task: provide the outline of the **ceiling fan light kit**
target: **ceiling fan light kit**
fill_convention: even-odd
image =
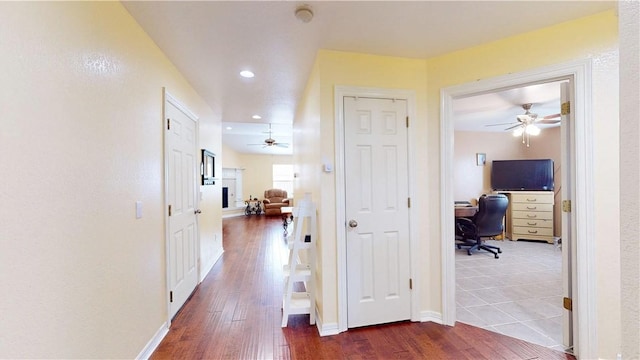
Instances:
[[[532,103],[527,103],[521,105],[525,112],[524,114],[516,116],[517,121],[514,125],[507,128],[504,130],[507,131],[513,129],[512,133],[514,137],[522,136],[522,143],[529,147],[530,145],[530,136],[536,136],[540,134],[541,128],[537,125],[538,123],[547,124],[556,124],[560,122],[560,120],[551,120],[560,116],[556,114],[538,118],[538,115],[529,111],[531,109]]]
[[[533,124],[530,124],[525,127],[525,132],[529,135],[536,136],[540,134],[541,130],[540,128]]]

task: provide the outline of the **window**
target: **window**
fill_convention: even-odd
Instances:
[[[293,198],[293,178],[294,180],[293,171],[293,165],[289,164],[273,164],[273,188],[281,189],[287,191],[288,197]]]

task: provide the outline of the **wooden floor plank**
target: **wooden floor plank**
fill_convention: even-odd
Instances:
[[[352,329],[334,336],[320,337],[316,327],[309,324],[309,315],[290,315],[287,328],[280,328],[283,281],[282,268],[286,253],[280,217],[248,216],[223,219],[224,254],[173,320],[171,330],[152,355],[151,359],[457,359],[575,359],[573,356],[461,323],[451,328],[431,322],[420,323],[404,322]]]

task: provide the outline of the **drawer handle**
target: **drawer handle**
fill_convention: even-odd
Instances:
[[[534,207],[527,206],[528,211],[529,210],[534,210],[538,208],[534,206]]]
[[[532,226],[537,225],[537,222],[527,222],[527,224]]]
[[[529,198],[525,199],[529,202],[535,202],[538,200],[535,198],[531,199]]]
[[[528,230],[528,233],[535,234],[537,234],[538,231],[536,230]]]
[[[530,218],[535,218],[538,216],[535,214],[527,214],[527,217]]]

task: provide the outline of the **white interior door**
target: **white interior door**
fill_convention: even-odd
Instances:
[[[571,113],[567,113],[563,110],[561,114],[561,136],[562,140],[561,153],[561,162],[563,169],[561,173],[561,199],[571,201],[573,198],[573,188],[574,180],[572,176],[574,160],[571,150],[574,146],[574,144],[571,137],[574,117]],[[574,246],[572,236],[574,223],[572,220],[572,212],[561,212],[562,222],[562,264],[563,296],[571,300],[574,294],[573,287],[575,283],[572,278],[575,273],[575,263],[572,255]],[[573,347],[573,311],[565,310],[563,313],[563,345],[567,348]],[[562,82],[560,87],[561,91],[561,104],[569,103],[571,98],[570,92],[572,87],[569,82]]]
[[[356,327],[411,319],[410,289],[410,251],[408,197],[407,101],[402,100],[344,97],[345,179],[346,198],[345,211],[346,216],[347,268],[347,327]]]
[[[198,163],[197,140],[197,120],[173,101],[165,101],[165,127],[166,131],[165,144],[166,149],[167,195],[168,212],[167,225],[167,251],[170,301],[169,305],[170,319],[174,316],[183,305],[195,288],[198,281],[198,227],[196,214],[197,206],[197,177]]]

